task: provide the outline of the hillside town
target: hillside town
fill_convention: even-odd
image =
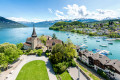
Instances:
[[[55,23],[52,27],[51,25],[50,29],[64,31],[68,31],[77,33],[82,34],[86,34],[92,36],[106,36],[112,38],[120,38],[120,21],[118,20],[114,20],[116,21],[108,20],[110,21],[96,22],[86,23],[82,23],[77,21],[71,22],[61,22]]]

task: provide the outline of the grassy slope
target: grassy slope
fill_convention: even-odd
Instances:
[[[61,75],[60,73],[59,75],[62,80],[72,80],[72,79],[70,75],[66,70],[65,73],[64,71]],[[61,80],[58,78],[58,74],[57,76],[58,80]]]
[[[94,80],[100,80],[100,78],[99,78],[86,69],[82,66],[77,63],[78,66],[90,77]]]
[[[17,80],[49,80],[49,79],[46,67],[45,62],[40,60],[36,60],[31,62],[30,62],[24,65],[18,75],[16,79]]]

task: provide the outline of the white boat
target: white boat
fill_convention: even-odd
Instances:
[[[96,42],[100,42],[100,40],[96,40]]]
[[[105,39],[108,41],[113,41],[117,39],[114,38],[110,38],[112,39]]]
[[[79,46],[81,47],[79,48],[83,48],[82,49],[89,47],[87,45],[83,44]]]
[[[104,50],[102,50],[98,52],[99,54],[108,55],[110,54],[110,51]]]
[[[107,45],[99,45],[102,47],[107,47]]]

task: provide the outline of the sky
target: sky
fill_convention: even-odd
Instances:
[[[115,18],[120,17],[120,0],[0,0],[0,16],[2,16],[9,19],[16,21],[36,22],[53,20],[66,19],[84,18],[89,18],[94,19],[101,20],[105,18]]]

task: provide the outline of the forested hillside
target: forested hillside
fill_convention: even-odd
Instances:
[[[25,25],[24,27],[24,25],[14,21],[7,19],[3,17],[0,17],[0,28],[13,28],[26,27]]]

